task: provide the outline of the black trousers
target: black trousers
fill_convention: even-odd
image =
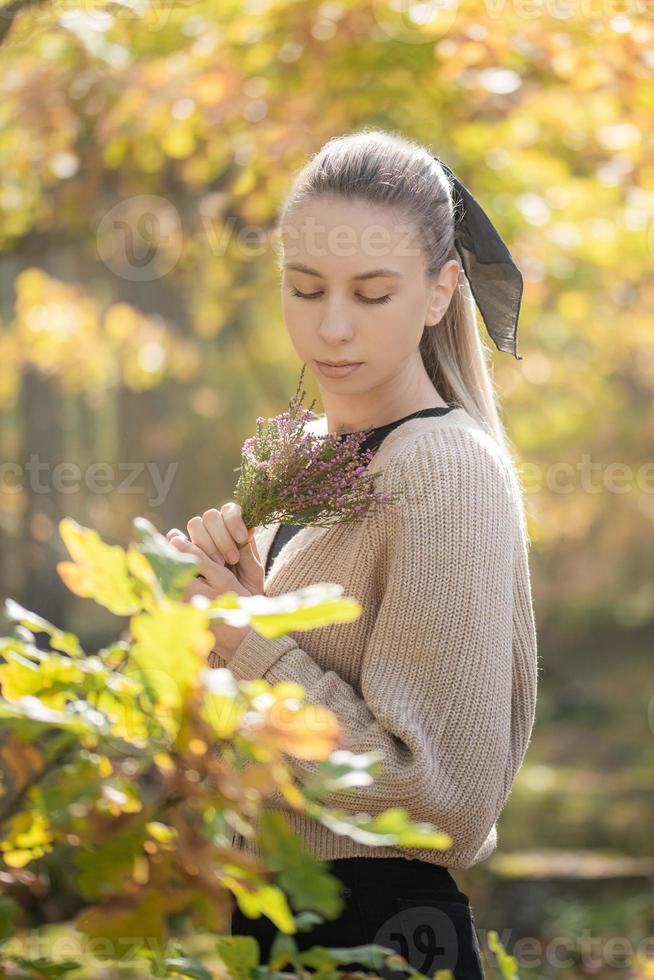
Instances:
[[[351,947],[376,943],[398,952],[417,970],[430,976],[438,969],[451,969],[456,980],[483,980],[484,976],[479,943],[475,928],[474,915],[467,896],[460,890],[447,868],[427,862],[397,858],[354,857],[327,862],[330,873],[340,879],[344,886],[342,893],[346,905],[338,919],[323,922],[308,932],[297,932],[293,937],[300,952],[317,945],[331,947]],[[257,919],[246,917],[237,906],[232,915],[231,934],[252,936],[259,941],[262,963],[268,962],[271,945],[277,933],[277,927],[263,916]],[[389,980],[405,977],[405,973],[384,967],[376,972]],[[352,963],[352,969],[364,969],[364,964]]]

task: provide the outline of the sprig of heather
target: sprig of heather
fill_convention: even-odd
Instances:
[[[242,519],[248,528],[269,524],[274,522],[328,527],[338,523],[352,523],[361,519],[372,504],[391,501],[395,497],[392,493],[376,494],[375,483],[382,471],[369,472],[367,468],[374,455],[373,451],[359,449],[371,429],[349,433],[343,438],[334,433],[322,435],[306,431],[306,424],[316,418],[314,411],[315,398],[308,409],[301,407],[305,394],[301,387],[306,365],[303,365],[297,388],[287,411],[271,418],[257,417],[256,433],[243,442],[238,480],[232,498],[240,505]]]

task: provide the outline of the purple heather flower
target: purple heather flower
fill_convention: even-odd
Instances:
[[[250,528],[275,522],[327,526],[360,519],[372,504],[393,499],[393,494],[376,495],[374,484],[381,472],[368,472],[368,465],[375,455],[372,451],[359,449],[369,431],[349,433],[342,437],[336,434],[319,435],[306,431],[306,424],[314,419],[313,401],[309,409],[301,407],[305,392],[300,390],[305,369],[303,365],[297,389],[287,411],[271,418],[257,417],[255,434],[243,442],[239,476],[233,497],[240,506],[244,523]]]

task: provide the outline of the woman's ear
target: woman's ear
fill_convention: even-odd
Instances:
[[[432,289],[432,299],[426,315],[425,326],[436,326],[445,314],[457,285],[461,266],[456,260],[452,259],[444,264]]]

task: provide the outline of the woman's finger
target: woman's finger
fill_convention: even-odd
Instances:
[[[190,543],[186,537],[180,534],[176,535],[173,535],[169,540],[171,544],[179,550],[185,550],[186,546]]]
[[[241,510],[238,505],[234,505],[232,520],[236,526],[240,526],[240,532],[242,540],[239,545],[240,559],[236,571],[237,576],[246,586],[252,594],[262,594],[264,590],[264,583],[265,573],[258,549],[255,535],[256,527],[248,528],[241,516]]]
[[[216,591],[204,581],[202,579],[196,578],[186,586],[183,596],[183,601],[188,602],[194,595],[202,595],[210,599],[216,598]]]
[[[194,555],[197,560],[197,568],[199,575],[203,576],[216,595],[229,591],[235,591],[239,594],[249,594],[248,590],[244,590],[242,585],[232,571],[222,564],[211,560],[202,549],[192,543],[176,538],[177,546],[182,552]]]
[[[245,544],[240,547],[240,559],[235,569],[237,576],[253,594],[260,594],[263,590],[263,580],[264,576],[263,567],[258,552],[254,536]]]
[[[221,568],[222,566],[208,558],[205,552],[187,539],[180,537],[175,537],[170,542],[181,551],[187,554],[191,554],[197,559],[198,573],[202,575],[209,581],[208,574],[212,567],[216,567]]]
[[[240,547],[248,543],[249,531],[242,518],[241,509],[239,505],[233,501],[229,501],[221,507],[221,512],[225,526],[235,543]]]
[[[252,552],[257,562],[262,566],[262,561],[258,549],[255,536],[254,535],[254,529],[252,529],[252,534],[249,535],[249,541]]]
[[[187,525],[189,533],[192,543],[202,550],[210,559],[224,565],[225,563],[225,552],[218,547],[207,529],[204,522],[203,517],[196,516],[191,519]]]
[[[205,530],[214,543],[217,549],[224,557],[228,564],[236,564],[239,559],[239,547],[238,542],[233,536],[226,523],[223,513],[214,507],[204,512],[202,519]]]
[[[240,506],[233,501],[229,501],[222,507],[221,511],[225,525],[229,528],[230,532],[238,544],[239,556],[238,563],[235,573],[252,594],[260,594],[263,590],[263,584],[264,572],[258,552],[254,535],[255,528],[248,529],[243,520]]]
[[[177,528],[173,528],[166,533],[166,538],[180,550],[183,550],[184,546],[189,543],[189,537],[183,532]],[[194,543],[200,547],[206,553],[209,551],[208,557],[222,565],[225,564],[223,557],[217,552],[213,546],[209,549],[205,545],[204,549],[196,540]]]

